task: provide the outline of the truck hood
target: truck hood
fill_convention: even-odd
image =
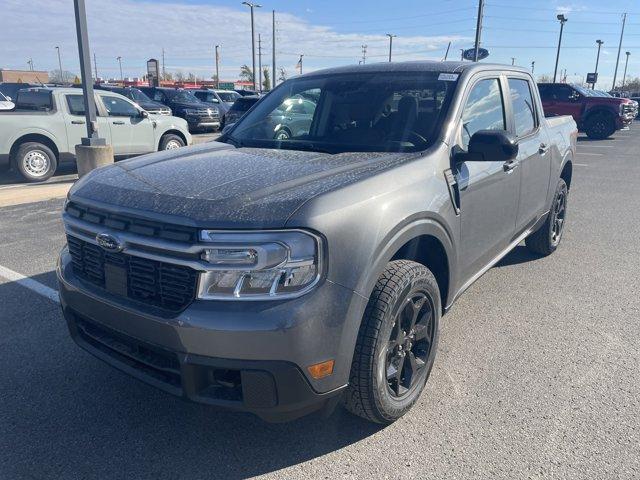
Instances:
[[[374,152],[330,154],[300,151],[234,147],[223,143],[211,142],[204,144],[142,156],[96,170],[76,183],[69,194],[71,200],[95,206],[111,206],[112,210],[176,224],[216,228],[275,228],[285,226],[287,219],[303,204],[314,197],[374,175],[418,156],[414,153],[378,153]]]

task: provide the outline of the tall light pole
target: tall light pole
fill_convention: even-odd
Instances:
[[[216,88],[218,89],[220,88],[219,83],[220,85],[219,74],[219,57],[220,59],[219,52],[219,45],[215,45],[215,61],[216,81]]]
[[[630,54],[629,50],[624,53],[626,54],[626,58],[624,71],[622,83],[622,91],[624,91],[625,82],[626,78],[628,62]]]
[[[620,37],[618,50],[616,64],[613,81],[612,90],[615,90],[615,86],[617,75],[622,44],[627,14],[625,13],[623,14],[622,27]]]
[[[595,71],[596,77],[597,79],[597,74],[599,62],[599,58],[601,49],[601,46],[604,42],[602,40],[598,39],[596,42],[598,46],[596,62],[595,67]],[[595,89],[595,86],[596,82],[593,82],[592,87],[592,89]]]
[[[388,61],[391,62],[392,60],[392,48],[393,38],[397,36],[397,35],[392,34],[388,33],[385,35],[389,37],[389,52]]]
[[[123,57],[119,56],[115,58],[118,60],[119,64],[120,73],[121,81],[123,81],[123,75],[121,59]]]
[[[30,71],[33,71],[34,70],[33,61],[31,57],[27,62],[28,66],[29,64]]]
[[[276,37],[275,32],[276,34],[275,25],[275,10],[272,10],[272,76],[271,80],[272,84],[272,89],[274,89],[276,85],[277,78],[276,69]]]
[[[256,89],[256,72],[255,43],[255,39],[254,16],[254,8],[261,8],[261,5],[250,2],[244,1],[242,4],[250,7],[251,19],[251,32],[252,54],[252,66],[253,86],[254,92]]]
[[[535,61],[532,61],[531,64],[531,72],[533,76],[535,69]]]
[[[560,30],[558,46],[554,72],[553,83],[555,83],[556,82],[560,51],[562,39],[563,31],[564,24],[568,21],[564,14],[559,14],[558,13],[557,18],[560,22],[561,27]]]
[[[262,53],[261,38],[261,34],[258,34],[258,81],[259,79],[258,85],[258,89],[261,94],[262,92]]]
[[[515,59],[516,61],[515,57],[511,57],[512,62],[511,66],[512,64],[512,66],[515,65]]]
[[[474,55],[474,62],[478,62],[479,58],[479,51],[481,39],[482,24],[483,18],[484,0],[479,0],[478,9],[477,21],[476,30],[475,40]]]
[[[63,73],[61,59],[60,48],[59,46],[55,46],[55,48],[57,51],[57,53],[59,64],[60,80],[62,84],[63,81]]]

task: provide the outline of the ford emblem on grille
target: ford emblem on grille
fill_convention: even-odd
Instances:
[[[112,252],[119,252],[123,250],[123,246],[117,238],[110,234],[106,233],[100,233],[96,235],[96,240],[97,244],[105,250]]]

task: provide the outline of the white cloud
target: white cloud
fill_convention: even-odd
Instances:
[[[117,56],[122,56],[123,69],[126,76],[138,76],[144,73],[146,59],[153,57],[160,59],[164,47],[168,70],[192,71],[197,74],[210,77],[214,70],[214,45],[221,45],[221,78],[235,79],[242,64],[251,62],[250,18],[248,9],[238,9],[202,4],[185,4],[178,1],[157,3],[132,0],[87,0],[87,8],[91,49],[96,53],[99,75],[112,77],[119,75]],[[26,68],[26,60],[32,56],[36,69],[57,69],[56,45],[60,46],[63,57],[63,68],[78,72],[78,63],[73,6],[71,0],[30,0],[27,7],[23,0],[3,0],[3,27],[0,31],[0,56],[6,68]],[[284,66],[290,74],[294,73],[299,54],[304,53],[305,71],[340,64],[357,63],[361,56],[361,45],[367,44],[368,61],[385,61],[388,45],[382,25],[380,34],[339,33],[330,27],[314,24],[288,13],[276,13],[276,39],[278,66]],[[448,41],[470,43],[471,38],[458,35],[445,36],[399,35],[394,41],[394,60],[411,60],[443,57]],[[271,11],[258,9],[256,13],[256,33],[262,34],[263,64],[271,65]]]

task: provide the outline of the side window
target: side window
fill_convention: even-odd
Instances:
[[[164,96],[161,91],[157,90],[155,90],[153,94],[153,100],[159,102],[163,102],[164,100]]]
[[[66,95],[66,100],[69,112],[72,115],[85,116],[85,111],[83,97],[82,95]]]
[[[561,101],[569,101],[573,95],[574,92],[573,89],[567,86],[556,86],[555,91],[555,96],[556,100]]]
[[[109,116],[116,116],[133,117],[138,116],[139,112],[137,108],[129,102],[123,99],[117,97],[107,96],[103,96],[101,97]]]
[[[508,81],[512,105],[515,124],[515,132],[518,137],[524,136],[532,132],[536,128],[534,106],[528,80],[509,78]]]
[[[549,85],[541,84],[538,87],[541,99],[545,101],[550,100],[552,97],[551,89]]]
[[[472,89],[467,99],[462,115],[462,148],[467,149],[471,136],[476,132],[480,130],[506,130],[506,126],[504,114],[503,100],[499,80],[497,79],[488,79],[477,82]]]

